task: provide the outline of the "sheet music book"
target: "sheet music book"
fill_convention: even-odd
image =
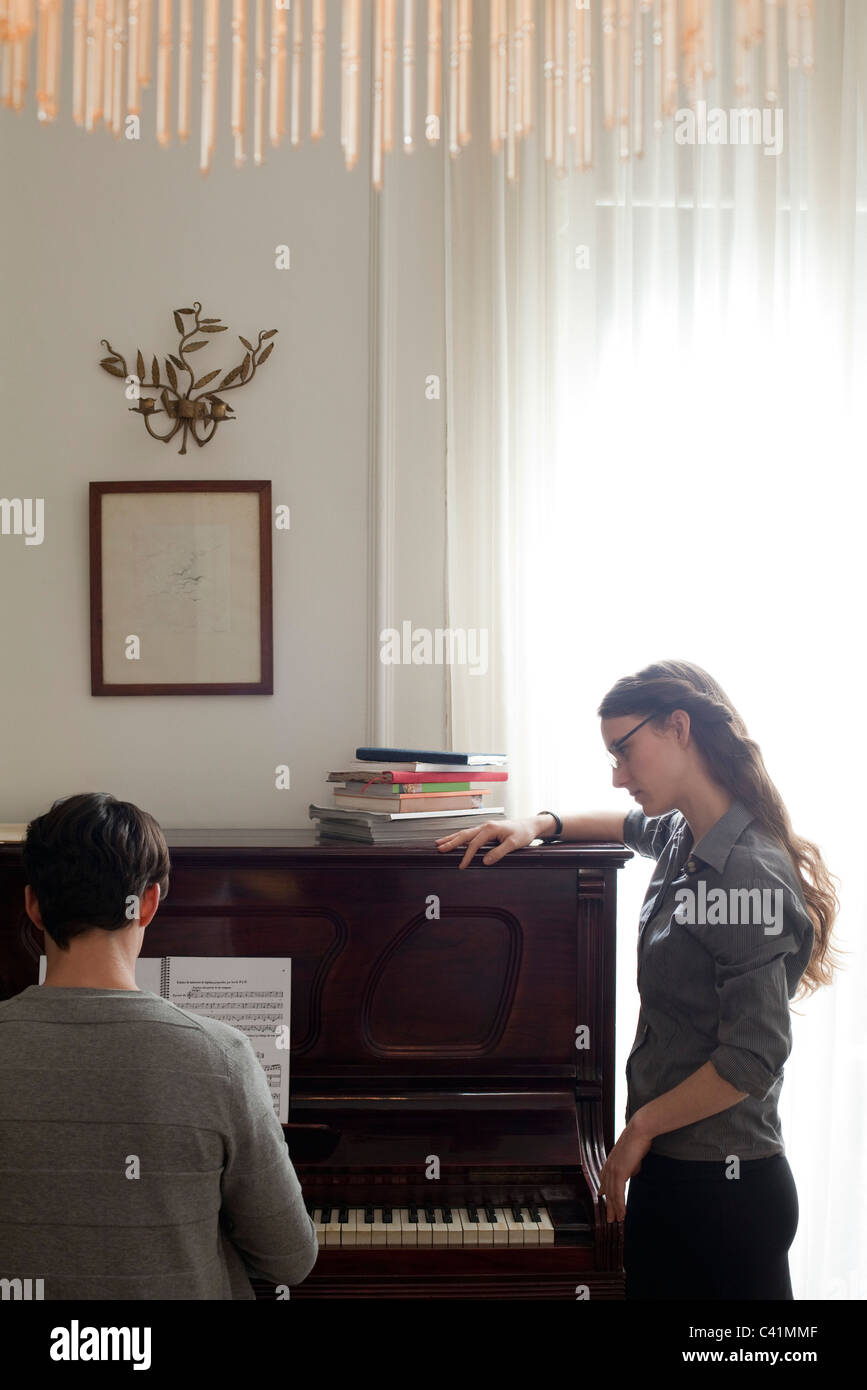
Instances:
[[[162,958],[138,957],[134,976],[139,989],[149,991],[188,1011],[225,1022],[237,1028],[248,1037],[268,1079],[276,1114],[281,1123],[288,1123],[289,1097],[291,962],[289,958],[239,957],[176,957]],[[46,957],[40,957],[39,983],[45,981]]]

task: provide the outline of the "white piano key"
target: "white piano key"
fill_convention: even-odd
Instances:
[[[382,1220],[382,1207],[376,1207],[374,1211],[375,1218],[371,1228],[371,1242],[373,1246],[386,1247],[389,1228]]]
[[[357,1219],[359,1214],[357,1209],[348,1209],[346,1222],[341,1227],[341,1246],[354,1246],[357,1244],[356,1235],[356,1227]]]
[[[325,1236],[325,1244],[328,1248],[341,1246],[341,1227],[339,1223],[339,1218],[340,1208],[336,1206],[331,1208],[331,1218],[324,1228]]]
[[[313,1209],[312,1218],[319,1246],[322,1247],[326,1244],[325,1233],[321,1218],[322,1214],[322,1207],[317,1207]]]
[[[401,1237],[400,1244],[405,1247],[416,1246],[418,1230],[417,1223],[411,1222],[408,1208],[395,1209],[395,1216],[398,1222]]]
[[[538,1224],[533,1221],[529,1208],[523,1207],[521,1209],[524,1222],[524,1245],[540,1245],[540,1229]]]
[[[495,1208],[494,1213],[495,1217],[493,1242],[495,1246],[500,1245],[507,1245],[509,1242],[509,1234],[504,1211],[502,1208]]]
[[[453,1206],[449,1208],[451,1216],[451,1223],[446,1223],[447,1234],[447,1243],[449,1247],[462,1246],[464,1242],[463,1235],[463,1229],[459,1209]]]
[[[373,1228],[371,1223],[367,1222],[365,1214],[366,1208],[355,1209],[356,1219],[356,1232],[355,1245],[369,1247],[373,1244],[372,1235]]]
[[[547,1209],[540,1207],[540,1213],[541,1221],[539,1226],[540,1236],[540,1244],[546,1245],[554,1243],[554,1229],[549,1216]]]
[[[504,1208],[503,1212],[507,1227],[508,1235],[508,1244],[511,1246],[522,1246],[525,1244],[523,1223],[515,1220],[511,1208]]]
[[[402,1242],[401,1226],[398,1209],[395,1207],[390,1208],[391,1216],[391,1223],[384,1223],[386,1231],[386,1245],[391,1246],[400,1246]]]
[[[435,1210],[435,1218],[432,1224],[433,1238],[433,1245],[436,1247],[446,1247],[449,1243],[449,1232],[448,1227],[443,1219],[441,1210],[438,1206]]]
[[[478,1205],[478,1245],[491,1246],[494,1244],[494,1225],[488,1221],[484,1207]]]
[[[433,1243],[433,1227],[428,1221],[425,1212],[419,1208],[418,1213],[417,1246],[431,1247]]]
[[[471,1221],[468,1208],[457,1208],[456,1214],[459,1218],[461,1223],[463,1244],[469,1246],[477,1246],[479,1243],[479,1223]]]

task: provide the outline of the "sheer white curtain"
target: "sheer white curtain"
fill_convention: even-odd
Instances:
[[[796,1298],[867,1297],[867,1204],[861,1179],[865,1160],[865,887],[860,810],[865,782],[863,508],[867,315],[867,191],[864,100],[867,89],[867,8],[861,0],[824,0],[817,7],[817,70],[811,78],[784,69],[784,144],[778,156],[752,146],[677,146],[670,122],[640,163],[621,164],[610,136],[598,139],[594,171],[559,181],[548,174],[537,143],[521,147],[519,184],[511,187],[484,145],[486,84],[476,85],[475,139],[446,169],[449,624],[490,631],[489,675],[450,667],[451,746],[505,749],[511,755],[511,812],[632,805],[611,789],[594,710],[614,679],[662,656],[696,660],[720,681],[744,716],[801,834],[816,840],[842,881],[843,910],[835,937],[850,953],[835,985],[799,1005],[781,1105],[783,1130],[801,1201],[801,1221],[790,1257]],[[625,1105],[624,1063],[634,1034],[636,913],[651,867],[640,860],[622,875],[618,977],[618,1130]],[[724,26],[729,4],[720,0],[717,50],[722,69],[707,98],[723,108],[745,103],[732,100]]]

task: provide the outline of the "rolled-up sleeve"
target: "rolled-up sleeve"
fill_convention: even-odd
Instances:
[[[644,857],[658,859],[675,830],[680,819],[680,813],[676,810],[659,817],[647,818],[638,807],[626,814],[624,821],[623,839],[626,846]]]
[[[699,936],[714,959],[716,989],[719,1005],[718,1044],[709,1057],[719,1075],[737,1089],[763,1101],[778,1082],[792,1045],[789,1005],[789,970],[792,954],[801,950],[806,929],[812,937],[812,925],[789,888],[785,890],[782,931],[768,933],[764,922],[692,926],[687,929]],[[767,880],[742,884],[744,891],[768,889]]]

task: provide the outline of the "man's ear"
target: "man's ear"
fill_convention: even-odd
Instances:
[[[32,923],[41,931],[45,930],[40,911],[38,901],[30,884],[26,884],[24,892],[25,900],[25,910]]]
[[[148,886],[144,891],[140,899],[139,924],[142,928],[146,927],[154,917],[160,901],[161,892],[159,883],[155,883]]]

